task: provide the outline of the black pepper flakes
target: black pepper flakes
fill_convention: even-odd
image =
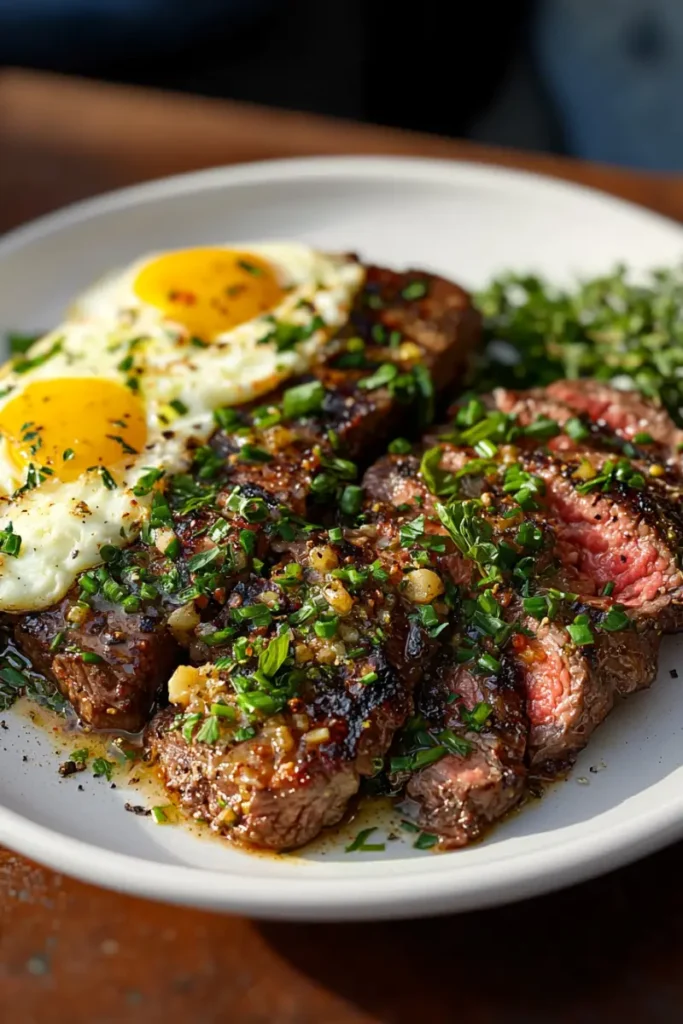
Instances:
[[[125,810],[138,816],[151,816],[151,810],[146,808],[141,805],[134,805],[128,802],[127,801],[124,805]]]

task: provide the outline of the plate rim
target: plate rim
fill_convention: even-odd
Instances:
[[[280,876],[252,877],[236,872],[170,864],[118,852],[65,835],[0,805],[0,841],[14,850],[52,868],[94,884],[148,898],[271,919],[343,921],[418,916],[488,907],[543,893],[602,874],[656,850],[683,836],[683,796],[660,807],[653,806],[633,819],[587,831],[569,841],[542,851],[512,854],[491,864],[459,866],[455,855],[425,859],[426,871],[408,875],[399,870],[380,877],[356,877],[355,870],[348,879],[307,877],[305,867],[285,880]],[[394,156],[334,156],[279,159],[211,168],[145,182],[76,202],[18,227],[0,237],[0,260],[40,239],[97,216],[150,201],[212,189],[316,178],[392,179],[433,184],[475,183],[531,194],[540,188],[562,201],[572,197],[620,212],[679,235],[683,244],[683,226],[671,218],[595,188],[539,173],[470,161]]]

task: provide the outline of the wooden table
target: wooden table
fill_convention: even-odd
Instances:
[[[682,844],[633,866],[565,892],[497,910],[446,918],[389,924],[312,926],[261,923],[158,905],[88,887],[0,850],[0,1002],[2,1019],[23,1024],[85,1024],[230,1021],[236,1024],[411,1024],[462,1021],[472,1024],[646,1021],[650,1024],[683,1020],[683,888],[678,881]],[[486,149],[457,142],[212,101],[148,93],[9,72],[0,78],[0,230],[74,199],[155,176],[217,164],[288,155],[331,153],[401,153],[475,159],[530,168],[595,186],[683,219],[683,178],[646,176],[559,159]]]

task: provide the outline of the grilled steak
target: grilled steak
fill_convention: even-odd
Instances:
[[[589,449],[560,429],[575,413],[556,399],[538,395],[514,396],[514,402],[483,403],[465,430],[449,428],[429,440],[437,445],[418,459],[412,455],[384,458],[366,473],[366,487],[378,498],[398,504],[416,502],[431,513],[435,497],[425,492],[423,477],[430,477],[432,489],[486,499],[479,514],[499,520],[487,537],[500,550],[504,494],[528,490],[536,499],[524,498],[527,523],[543,527],[543,556],[527,574],[521,591],[535,596],[523,601],[524,609],[542,602],[533,619],[512,599],[501,617],[517,623],[497,678],[510,707],[502,715],[492,711],[486,734],[475,739],[468,754],[451,754],[413,774],[406,791],[419,805],[417,819],[422,828],[439,833],[442,845],[459,845],[480,834],[486,824],[518,800],[524,789],[524,764],[547,773],[570,761],[611,708],[616,694],[624,695],[653,681],[661,624],[675,623],[680,592],[678,519],[663,481],[620,474],[621,480],[605,469],[613,449],[608,437],[604,453],[596,431]],[[454,694],[471,686],[471,669],[454,666],[452,656],[448,667],[428,674],[420,689],[419,706],[430,710],[427,724],[439,729],[445,720],[457,724],[457,706],[448,703],[440,677],[450,677]],[[474,441],[508,432],[514,443],[500,450],[471,451],[452,442],[468,438]],[[521,745],[509,725],[519,722],[519,690],[528,720]],[[593,459],[595,486],[577,472]],[[469,587],[472,579],[459,567],[454,580]],[[546,614],[552,603],[557,606],[549,619]],[[485,406],[494,412],[484,417]]]
[[[623,460],[617,446],[619,438],[613,427],[616,416],[585,424],[585,429],[570,436],[562,432],[548,439],[548,448],[558,453],[555,457],[538,450],[528,453],[532,461],[528,468],[542,477],[546,484],[549,510],[558,521],[558,541],[563,550],[562,564],[573,567],[578,591],[584,595],[599,594],[606,583],[614,583],[613,594],[640,616],[656,617],[662,629],[676,631],[681,620],[682,576],[679,565],[679,553],[683,539],[682,493],[675,471],[663,467],[661,458],[670,455],[678,432],[666,413],[651,408],[654,423],[659,425],[661,438],[667,420],[669,442],[665,451],[659,443],[649,444],[654,433],[629,429],[629,436],[643,439],[638,447],[628,442],[629,461]],[[555,395],[570,397],[601,395],[598,411],[604,411],[609,397],[613,414],[621,408],[622,395],[627,410],[635,417],[633,406],[638,412],[637,426],[643,428],[648,404],[629,393],[622,393],[590,381],[560,382],[543,391],[516,393],[500,389],[494,396],[496,406],[525,427],[549,418],[564,428],[576,411]],[[633,469],[644,479],[636,489],[627,483]],[[616,427],[626,420],[626,411]]]
[[[506,660],[498,677],[477,675],[467,666],[454,664],[451,652],[446,652],[422,689],[419,706],[430,725],[437,730],[436,739],[446,730],[456,734],[460,752],[451,752],[413,774],[407,785],[407,797],[417,805],[417,822],[425,831],[439,835],[443,848],[462,846],[479,837],[489,825],[509,811],[523,796],[526,784],[525,753],[527,738],[525,698],[514,662]]]
[[[88,620],[78,627],[68,616],[78,604],[77,596],[66,597],[55,609],[22,616],[15,628],[16,640],[37,670],[56,681],[61,691],[71,703],[82,721],[99,729],[137,730],[148,715],[158,689],[168,678],[179,656],[176,645],[165,629],[165,623],[153,606],[142,612],[128,613],[121,606],[99,599],[93,602]],[[62,642],[68,636],[68,645]]]
[[[375,555],[367,535],[323,545],[298,542],[293,550],[299,560],[274,567],[269,579],[255,577],[235,590],[229,605],[230,619],[246,623],[265,622],[213,648],[219,656],[199,669],[180,667],[171,683],[170,695],[178,703],[156,717],[146,732],[146,746],[170,792],[178,795],[182,806],[231,839],[274,849],[286,849],[303,844],[341,817],[362,776],[372,775],[412,708],[411,690],[429,646],[429,639],[408,619],[407,610],[386,572],[368,559]],[[281,663],[268,668],[268,652],[281,643]]]
[[[636,488],[618,480],[606,481],[607,491],[596,485],[594,491],[586,489],[600,473],[581,482],[577,475],[587,465],[592,467],[591,454],[577,452],[562,459],[534,451],[526,460],[529,469],[544,481],[546,506],[554,521],[557,534],[557,553],[567,587],[585,596],[599,595],[607,585],[612,585],[612,596],[640,617],[656,619],[662,628],[674,630],[680,627],[683,580],[678,554],[683,538],[680,515],[656,483]]]
[[[108,587],[119,586],[119,605],[101,597],[105,581],[89,572],[89,590],[77,587],[57,609],[17,619],[16,640],[57,683],[86,724],[136,730],[146,723],[159,683],[179,656],[176,640],[185,641],[183,625],[199,614],[205,622],[214,618],[255,557],[263,560],[272,544],[276,558],[280,533],[291,533],[290,518],[309,514],[318,519],[326,506],[359,501],[353,482],[357,469],[350,460],[362,452],[367,460],[385,442],[410,409],[416,426],[430,415],[434,397],[430,373],[435,375],[437,391],[452,384],[480,330],[480,319],[463,290],[448,281],[415,271],[401,274],[371,266],[345,329],[330,344],[320,367],[261,404],[220,411],[219,428],[210,445],[197,450],[191,474],[176,479],[169,490],[170,506],[158,508],[155,539],[161,548],[171,538],[172,553],[165,557],[142,541],[107,566]],[[259,539],[245,548],[241,533],[254,528],[249,509],[259,509]],[[187,603],[192,605],[178,627],[164,633],[164,624]],[[210,550],[220,544],[226,553],[212,566]],[[198,591],[196,560],[203,554],[210,561],[201,568]]]
[[[403,275],[372,266],[347,323],[311,372],[257,402],[218,411],[215,436],[196,450],[188,473],[148,484],[154,496],[149,527],[126,551],[103,550],[103,566],[84,575],[57,608],[16,620],[16,638],[36,666],[55,679],[85,723],[136,730],[146,722],[166,680],[170,705],[157,712],[145,731],[146,754],[183,810],[233,841],[278,851],[300,846],[340,819],[366,779],[403,797],[418,826],[451,848],[473,841],[524,797],[530,775],[548,777],[567,767],[616,700],[653,681],[661,633],[683,623],[681,437],[667,415],[636,396],[593,382],[559,382],[547,388],[460,400],[448,424],[425,435],[441,396],[451,388],[479,329],[479,318],[458,286],[415,270]]]
[[[679,447],[683,441],[683,432],[676,428],[666,410],[653,404],[634,391],[622,391],[596,380],[561,380],[548,386],[547,395],[552,399],[557,399],[576,411],[586,414],[592,422],[605,424],[613,432],[629,441],[633,442],[639,434],[646,434],[675,461],[679,462]]]
[[[679,525],[669,475],[650,476],[651,461],[634,446],[630,461],[611,426],[582,421],[587,431],[562,431],[576,412],[557,398],[536,393],[472,403],[456,412],[456,422],[427,439],[424,447],[380,458],[364,475],[364,526],[341,530],[347,559],[362,577],[362,566],[377,565],[388,581],[379,589],[393,610],[372,657],[392,670],[389,699],[378,687],[371,712],[357,702],[354,669],[337,660],[333,692],[344,695],[346,729],[362,720],[371,737],[370,750],[339,742],[312,753],[296,728],[297,704],[259,725],[255,737],[210,753],[200,736],[178,737],[186,718],[167,711],[149,729],[148,745],[170,787],[190,809],[236,839],[278,848],[301,843],[343,813],[346,801],[385,753],[398,729],[388,769],[394,787],[404,785],[419,826],[438,835],[442,846],[459,846],[475,838],[524,796],[528,769],[546,775],[567,765],[612,707],[615,697],[652,682],[662,623],[675,627],[682,579],[678,567]],[[303,688],[307,728],[334,736],[339,723],[326,705],[318,717]],[[438,585],[429,603],[414,607],[413,577],[419,567],[434,575]],[[371,623],[374,600],[363,582],[355,596],[354,614]],[[312,539],[289,542],[290,556],[305,568]],[[289,750],[283,763],[269,736],[284,728]],[[200,661],[212,654],[198,642],[191,648]],[[411,646],[418,654],[409,666],[404,654]],[[244,785],[245,765],[258,781]],[[293,643],[310,643],[295,627]],[[417,683],[416,713],[411,716],[411,696]],[[309,693],[324,692],[318,679]]]
[[[585,646],[575,645],[566,627],[568,623],[526,620],[525,624],[535,635],[518,642],[517,656],[524,666],[523,676],[529,727],[527,757],[530,766],[551,772],[571,762],[572,758],[587,742],[593,730],[602,722],[613,706],[615,695],[624,696],[651,683],[655,675],[659,635],[655,629],[639,629],[632,627],[611,634],[592,627],[593,642]]]

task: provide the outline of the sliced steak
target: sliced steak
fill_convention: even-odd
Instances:
[[[567,588],[585,596],[599,595],[611,583],[613,598],[639,617],[651,620],[668,632],[680,628],[683,599],[683,574],[679,565],[683,534],[678,510],[672,508],[668,496],[655,481],[636,489],[616,480],[605,494],[600,488],[581,494],[581,478],[577,476],[587,462],[590,466],[591,452],[573,454],[562,460],[537,450],[526,458],[525,465],[546,483],[545,507],[551,516],[557,537],[556,550]]]
[[[323,828],[336,824],[342,817],[349,801],[358,790],[359,779],[353,763],[326,762],[322,757],[311,756],[312,751],[286,719],[273,718],[254,739],[220,749],[194,740],[187,742],[177,725],[178,711],[170,706],[155,717],[146,731],[147,751],[156,762],[167,790],[178,799],[181,808],[192,817],[209,823],[213,830],[231,839],[263,848],[282,850],[298,847],[313,839]]]
[[[63,695],[70,701],[81,721],[96,728],[137,731],[149,715],[158,689],[167,679],[178,660],[179,650],[153,606],[142,613],[128,614],[120,607],[107,602],[94,601],[91,613],[85,623],[79,626],[67,618],[77,602],[69,596],[53,610],[22,616],[15,628],[15,639],[37,669],[55,681]]]
[[[215,660],[199,669],[180,668],[171,683],[170,695],[177,705],[158,715],[147,730],[146,747],[168,789],[192,815],[203,818],[230,839],[272,849],[285,849],[301,845],[340,817],[363,777],[374,774],[396,731],[412,711],[412,689],[429,652],[430,642],[411,620],[396,588],[369,561],[376,552],[361,537],[316,547],[309,541],[291,546],[299,572],[277,565],[267,579],[258,577],[236,588],[227,609],[232,620],[249,622],[265,598],[274,610],[267,625],[212,646],[212,634],[203,632],[194,653],[212,654]],[[277,628],[291,631],[285,680],[293,689],[275,706],[254,690],[263,685],[272,695],[274,687],[253,674],[262,663],[256,652],[266,643],[274,643]],[[232,719],[214,711],[218,699],[231,708]],[[177,685],[189,672],[190,686],[186,693]],[[344,578],[332,575],[338,565]]]
[[[534,620],[520,613],[513,597],[507,619],[521,619],[524,629],[513,636],[506,663],[513,666],[525,695],[529,729],[526,760],[534,769],[549,762],[566,765],[586,742],[589,735],[611,709],[615,694],[649,685],[654,676],[659,635],[658,622],[664,604],[673,605],[679,578],[651,579],[641,596],[651,602],[656,581],[660,599],[656,607],[644,603],[635,585],[652,561],[650,548],[637,546],[631,558],[643,554],[643,563],[634,562],[629,580],[613,539],[611,547],[603,543],[597,508],[606,505],[619,522],[639,531],[641,539],[645,529],[633,511],[634,492],[627,489],[615,495],[584,496],[578,493],[573,475],[586,453],[575,452],[572,465],[533,446],[531,451],[518,450],[515,457],[519,470],[546,483],[545,494],[538,497],[539,507],[522,517],[542,530],[543,540],[537,549],[533,573],[525,585],[541,598],[553,584],[562,591],[577,591],[592,602],[591,614],[595,624],[593,644],[577,647],[565,626],[585,610],[571,596],[554,613],[560,621]],[[451,808],[455,799],[453,793],[465,794],[475,776],[484,787],[492,806],[498,806],[492,777],[506,794],[500,798],[503,807],[508,795],[505,781],[516,758],[504,755],[509,746],[500,738],[475,755],[479,760],[476,775],[470,777],[470,758],[451,758],[446,762],[423,770],[443,782],[444,772],[451,778]],[[417,502],[422,510],[431,511],[435,504],[418,472],[419,458],[409,454],[384,458],[369,470],[365,480],[373,497],[402,505]],[[468,496],[484,493],[495,524],[491,540],[497,545],[513,539],[495,510],[505,510],[506,462],[497,466],[482,465],[479,473],[461,477],[460,489]],[[437,478],[476,465],[476,453],[441,439]],[[602,630],[602,621],[614,603],[630,596],[642,622],[617,632]],[[607,581],[607,566],[583,565],[592,550],[617,557],[616,568],[608,561],[615,596],[597,598]],[[470,583],[458,559],[453,582]],[[587,546],[572,532],[575,521],[582,523]],[[422,791],[421,772],[409,788]],[[648,490],[638,498],[640,510],[650,498]],[[463,815],[470,820],[467,800],[463,797]],[[481,775],[482,755],[489,770]],[[460,769],[466,782],[456,782]],[[494,756],[502,758],[494,772]],[[619,665],[625,666],[629,676],[624,676]]]
[[[576,753],[585,746],[592,732],[604,719],[612,708],[615,695],[625,696],[637,689],[650,685],[656,674],[659,635],[656,629],[627,629],[612,633],[593,628],[594,643],[583,647],[574,644],[563,622],[537,622],[527,619],[524,624],[536,635],[517,637],[517,659],[523,666],[527,714],[529,719],[528,760],[530,766],[551,771],[570,763]]]
[[[560,381],[546,389],[535,389],[518,392],[502,388],[495,389],[489,400],[492,405],[516,420],[519,425],[526,428],[542,419],[553,421],[562,429],[556,436],[548,436],[547,447],[555,452],[588,447],[603,451],[610,456],[623,455],[636,460],[648,472],[666,476],[672,486],[679,486],[681,458],[678,448],[683,438],[683,433],[677,429],[665,411],[646,401],[634,392],[621,392],[599,382],[582,381]],[[571,420],[575,429],[567,433],[564,429]],[[594,389],[599,395],[601,400],[593,400]],[[528,437],[522,444],[530,446]]]
[[[582,380],[558,380],[547,388],[547,394],[551,399],[560,401],[578,412],[585,413],[592,422],[605,425],[631,443],[640,434],[648,434],[657,446],[661,447],[676,464],[680,464],[680,449],[683,442],[683,432],[676,427],[666,410],[647,400],[638,391],[622,391],[596,380]]]
[[[440,730],[449,729],[457,735],[463,753],[449,753],[411,776],[406,787],[407,797],[417,805],[416,821],[423,830],[439,835],[442,848],[460,847],[476,839],[493,823],[509,811],[524,795],[526,784],[525,752],[527,739],[525,699],[514,664],[507,659],[498,677],[475,675],[469,667],[454,664],[450,652],[446,652],[421,690],[419,705],[436,734],[435,741],[439,741]],[[481,724],[463,719],[463,712],[492,709]]]
[[[416,271],[401,274],[371,266],[344,330],[331,342],[319,368],[260,403],[221,412],[221,427],[208,446],[198,449],[192,473],[178,480],[170,521],[161,525],[162,533],[173,529],[182,545],[179,557],[150,560],[146,545],[133,545],[113,578],[131,598],[139,597],[142,582],[158,590],[159,597],[146,602],[158,633],[179,604],[190,604],[185,622],[198,612],[204,620],[214,618],[254,556],[264,560],[277,534],[292,533],[286,524],[290,516],[320,516],[323,505],[334,508],[357,473],[350,460],[361,454],[367,459],[387,440],[409,412],[416,425],[431,412],[433,400],[432,373],[436,392],[451,385],[480,333],[480,318],[466,293],[452,282]],[[178,654],[172,635],[165,642],[168,658],[139,656],[152,642],[145,633],[139,640],[136,620],[76,589],[59,609],[17,620],[16,639],[58,683],[86,725],[106,722],[113,727],[140,729],[147,720],[160,679]],[[239,530],[250,527],[231,506],[243,501],[255,507],[264,501],[267,523],[262,516],[256,529],[263,531],[254,550],[240,550]],[[197,594],[197,574],[190,568],[194,556],[220,544],[234,554],[202,574],[202,592]],[[285,391],[317,381],[322,385],[321,403],[288,410]],[[212,507],[229,521],[230,535],[211,541],[210,523],[197,523],[193,509]],[[118,640],[91,647],[93,630]],[[49,647],[63,626],[66,636],[62,651]],[[148,579],[132,581],[130,572],[141,566]],[[72,617],[74,603],[88,622],[77,623]],[[102,661],[83,660],[80,650],[100,657]],[[203,530],[204,542],[194,539]]]

